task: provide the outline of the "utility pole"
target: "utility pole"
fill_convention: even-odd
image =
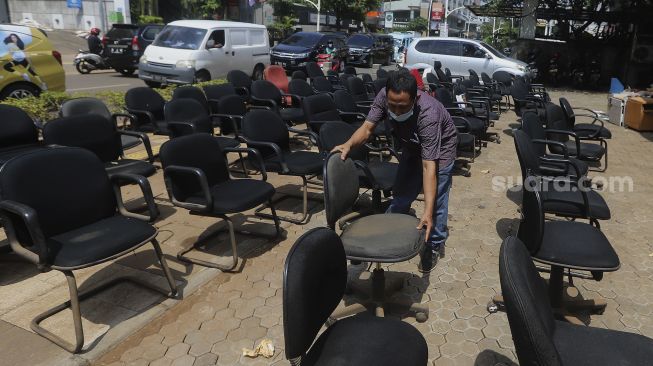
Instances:
[[[106,12],[104,0],[97,0],[98,4],[99,13],[100,19],[100,23],[102,31],[105,33],[108,31]]]
[[[320,16],[321,4],[321,0],[317,0],[317,3],[314,2],[310,0],[303,0],[315,7],[317,11],[316,30],[318,33],[320,30]]]

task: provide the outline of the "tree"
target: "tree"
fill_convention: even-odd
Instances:
[[[494,46],[499,49],[503,49],[509,45],[511,41],[517,38],[517,28],[512,28],[511,22],[504,19],[497,19],[497,26],[493,28],[493,23],[483,23],[480,28],[480,31],[483,41]]]
[[[368,11],[379,8],[379,0],[322,0],[321,4],[323,11],[332,11],[336,19],[336,27],[339,31],[342,26],[342,21],[346,16],[355,21],[360,22],[365,20],[365,15]]]
[[[291,0],[270,0],[269,3],[273,8],[276,19],[275,23],[270,27],[283,33],[288,32],[295,24],[295,20],[297,16],[295,8],[295,2]]]
[[[226,0],[183,0],[183,8],[185,9],[184,16],[191,18],[196,18],[213,19],[224,15],[224,11],[226,8]]]

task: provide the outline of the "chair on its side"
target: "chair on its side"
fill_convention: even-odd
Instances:
[[[19,108],[11,105],[0,104],[0,113],[3,117],[2,128],[0,128],[0,166],[7,161],[16,156],[39,149],[46,147],[39,139],[39,132],[37,127],[33,120],[26,112]]]
[[[107,173],[110,177],[119,174],[133,174],[145,177],[150,177],[156,173],[156,168],[152,163],[154,159],[151,154],[148,161],[124,158],[120,135],[122,131],[116,130],[115,125],[112,121],[99,114],[90,114],[86,115],[75,115],[68,117],[64,117],[48,122],[43,129],[44,143],[64,146],[84,148],[93,152],[104,164]]]
[[[165,101],[161,95],[154,90],[148,87],[136,87],[127,91],[124,98],[126,111],[135,116],[136,116],[135,122],[132,126],[133,130],[144,132],[152,132],[159,135],[168,135],[167,125],[163,113]]]
[[[342,241],[335,232],[326,228],[315,228],[304,234],[297,240],[289,252],[284,265],[283,292],[283,323],[285,347],[285,355],[292,366],[331,365],[419,366],[426,366],[428,362],[428,349],[425,339],[417,329],[407,323],[397,319],[375,317],[367,313],[341,319],[330,325],[323,333],[318,336],[322,327],[341,300],[345,291],[347,276],[346,259]]]
[[[544,281],[538,274],[525,244],[515,237],[507,237],[501,247],[499,257],[499,272],[501,288],[505,301],[508,320],[520,365],[560,366],[565,365],[586,365],[601,366],[628,365],[632,366],[650,364],[653,357],[653,340],[637,334],[573,324],[556,320],[549,305],[550,301]]]
[[[372,308],[377,316],[383,317],[390,306],[399,306],[407,308],[413,313],[418,321],[423,322],[428,319],[429,311],[426,305],[389,300],[390,291],[386,290],[385,273],[381,263],[395,263],[407,261],[416,256],[424,245],[423,231],[416,229],[417,219],[413,216],[402,214],[379,214],[360,217],[356,221],[344,216],[352,209],[359,196],[359,181],[356,163],[350,158],[342,160],[339,152],[329,154],[323,170],[325,211],[328,226],[334,230],[340,219],[341,237],[348,260],[376,263],[371,278],[370,291],[353,291],[358,292],[370,292],[365,303]],[[355,304],[333,314],[334,319],[366,311],[367,307],[361,304]],[[396,288],[402,286],[387,286]]]
[[[106,105],[100,99],[89,97],[84,97],[80,98],[76,98],[65,101],[61,105],[59,113],[61,117],[67,117],[75,115],[96,114],[101,115],[110,120],[116,125],[116,129],[119,131],[123,150],[139,146],[142,142],[148,154],[148,158],[152,156],[151,145],[149,139],[145,133],[123,129],[118,129],[118,119],[128,120],[131,126],[135,124],[135,117],[127,113],[111,113]]]
[[[237,244],[235,240],[235,232],[252,233],[235,230],[233,223],[227,215],[247,211],[265,203],[269,203],[276,230],[276,235],[255,234],[264,237],[277,238],[280,232],[279,220],[271,200],[275,192],[274,187],[265,181],[267,177],[265,169],[261,168],[262,180],[248,179],[232,179],[229,175],[225,152],[247,153],[250,158],[260,157],[256,149],[230,148],[223,149],[215,138],[207,134],[193,134],[169,140],[162,145],[160,154],[163,167],[167,192],[174,205],[188,210],[191,215],[214,217],[226,222],[232,249],[232,263],[229,265],[188,257],[187,253],[200,246],[209,238],[223,231],[222,229],[209,234],[181,250],[177,255],[179,260],[228,271],[235,269],[238,264]]]
[[[81,301],[120,282],[128,281],[172,297],[177,295],[176,285],[156,238],[157,229],[145,221],[155,219],[158,213],[147,179],[131,174],[116,174],[109,178],[102,163],[95,154],[85,149],[66,147],[57,147],[30,152],[10,160],[0,170],[0,213],[9,243],[14,253],[34,264],[43,272],[54,270],[62,272],[66,277],[69,289],[70,300],[38,315],[30,322],[33,331],[72,353],[79,353],[84,345],[84,338],[80,305]],[[147,243],[151,243],[170,288],[170,292],[137,277],[118,278],[79,294],[74,271],[107,262],[133,252]],[[127,211],[122,201],[119,185],[126,180],[138,184],[142,191],[149,210],[149,217]],[[42,321],[67,309],[71,309],[75,333],[75,344],[71,343],[41,326]]]

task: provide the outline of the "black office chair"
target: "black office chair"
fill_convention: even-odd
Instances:
[[[475,104],[470,102],[457,102],[448,88],[439,86],[434,90],[435,98],[443,104],[443,105],[452,116],[464,117],[469,125],[469,133],[470,133],[477,137],[478,146],[480,149],[482,140],[489,140],[493,137],[500,141],[496,133],[488,133],[489,121],[487,118],[481,118],[477,112]]]
[[[222,98],[228,96],[239,95],[236,90],[233,84],[228,82],[221,84],[206,85],[202,87],[211,108],[214,113],[220,110],[216,109],[217,105]],[[241,96],[241,98],[245,103],[246,99]]]
[[[611,216],[610,209],[601,195],[583,184],[582,176],[574,164],[563,156],[554,160],[550,157],[548,161],[553,161],[559,164],[565,164],[570,170],[574,172],[573,176],[558,176],[554,179],[550,179],[540,170],[540,159],[529,136],[524,131],[516,130],[514,134],[514,141],[524,183],[524,187],[528,183],[525,178],[529,176],[546,177],[543,182],[548,186],[541,194],[543,201],[544,212],[559,216],[576,219],[580,218],[589,220],[595,226],[600,227],[599,220],[608,220]],[[570,189],[557,189],[562,186]]]
[[[365,74],[361,74],[360,76],[364,83],[372,83],[373,81],[373,80],[370,74],[364,73]]]
[[[378,79],[387,79],[389,76],[389,74],[387,70],[380,68],[376,71],[377,80]]]
[[[39,149],[46,147],[39,140],[39,132],[37,127],[33,120],[26,112],[19,108],[11,105],[0,104],[0,113],[3,117],[2,129],[0,127],[0,166],[7,161],[16,156]]]
[[[617,365],[649,365],[653,357],[653,340],[637,334],[572,324],[555,319],[549,305],[550,301],[544,281],[537,272],[524,243],[514,237],[508,237],[503,242],[499,256],[499,273],[502,291],[506,304],[507,315],[518,360],[521,365],[549,365],[553,366],[572,365],[612,366]]]
[[[582,137],[570,127],[566,119],[562,107],[552,103],[547,103],[545,107],[546,113],[546,123],[548,135],[551,140],[559,141],[566,145],[569,155],[583,161],[595,163],[602,165],[600,169],[595,169],[596,171],[605,172],[608,166],[608,148],[606,140],[600,137]],[[557,154],[563,154],[562,149],[556,146],[550,146],[551,151]]]
[[[225,115],[217,114],[208,114],[201,104],[193,99],[179,98],[172,100],[166,104],[164,114],[169,128],[170,138],[173,138],[194,133],[206,133],[212,135],[214,134],[214,124],[211,120],[211,117],[222,117]],[[237,139],[224,136],[214,136],[222,148],[233,147],[237,147],[241,144]],[[234,118],[226,118],[223,122],[228,122],[229,128],[235,131],[238,129]]]
[[[153,164],[154,158],[148,150],[149,156],[148,161],[124,158],[120,135],[123,131],[117,130],[113,121],[97,114],[90,114],[86,115],[75,115],[68,117],[64,117],[48,122],[43,129],[43,138],[45,143],[49,145],[57,145],[84,148],[94,153],[103,163],[110,178],[118,174],[133,174],[145,177],[150,177],[156,173],[156,169]]]
[[[344,67],[343,73],[356,76],[357,75],[356,68],[353,66],[352,66],[349,65]]]
[[[588,108],[582,107],[572,107],[568,100],[563,97],[559,98],[559,102],[569,127],[573,131],[581,137],[593,140],[607,139],[611,139],[612,135],[610,130],[606,128],[604,122],[601,118],[598,113]],[[576,117],[583,117],[591,119],[591,123],[576,123]],[[587,112],[579,114],[574,111],[579,110]]]
[[[346,87],[349,92],[353,98],[354,102],[361,104],[366,104],[371,105],[374,99],[375,93],[373,89],[370,85],[364,83],[363,80],[357,77],[351,77],[346,79]]]
[[[310,84],[304,80],[300,79],[293,79],[288,83],[288,88],[289,94],[296,95],[302,98],[308,97],[316,94],[316,92]]]
[[[150,132],[161,135],[168,135],[167,125],[164,118],[163,112],[165,101],[161,95],[154,90],[148,87],[136,87],[127,91],[124,98],[126,111],[135,116],[136,116],[132,129],[143,132]]]
[[[275,190],[273,186],[266,182],[267,177],[265,169],[261,166],[262,180],[246,179],[232,179],[229,174],[225,153],[230,152],[248,153],[250,159],[261,158],[255,149],[235,148],[223,149],[215,138],[206,134],[193,134],[172,139],[163,144],[160,153],[166,187],[170,199],[174,205],[188,210],[191,215],[214,217],[222,219],[227,224],[232,250],[232,265],[226,265],[185,256],[188,252],[201,246],[207,239],[224,231],[224,229],[215,231],[182,249],[177,255],[179,260],[228,271],[232,270],[238,266],[237,244],[235,240],[235,232],[252,234],[248,232],[235,230],[233,223],[227,215],[246,211],[265,203],[270,207],[276,230],[276,235],[256,234],[263,237],[276,238],[280,233],[279,221],[272,200]]]
[[[317,144],[318,138],[313,132],[295,129],[288,127],[278,114],[267,110],[251,110],[245,117],[242,123],[242,128],[240,138],[249,147],[259,150],[263,158],[265,170],[282,175],[296,176],[302,178],[303,203],[302,218],[298,219],[287,217],[281,217],[282,220],[298,224],[305,224],[308,217],[308,182],[309,178],[316,176],[321,172],[324,157],[319,153],[308,151],[291,151],[289,143],[290,132],[308,137]],[[250,159],[249,162],[257,169],[262,168],[257,160]],[[270,218],[269,214],[262,212],[263,206],[257,210],[257,215]],[[275,203],[291,197],[287,195],[277,199]]]
[[[316,78],[324,77],[333,84],[338,84],[339,82],[338,77],[333,75],[325,75],[321,67],[317,63],[313,61],[307,62],[305,67],[306,69],[306,73],[311,82]]]
[[[310,130],[318,134],[323,124],[333,122],[335,121],[342,122],[343,120],[333,100],[329,94],[316,94],[316,95],[305,97],[303,101],[304,114],[306,115],[308,126]]]
[[[30,152],[10,160],[0,170],[0,214],[9,243],[14,253],[37,266],[40,271],[58,270],[64,274],[68,283],[70,300],[38,315],[30,322],[33,331],[72,353],[79,353],[84,345],[84,339],[80,306],[81,301],[120,282],[127,281],[173,297],[177,294],[176,285],[156,239],[157,229],[145,221],[155,219],[158,213],[148,182],[145,178],[130,174],[116,174],[109,178],[102,163],[94,153],[80,148],[59,147]],[[74,271],[103,263],[130,253],[148,243],[152,243],[154,250],[170,288],[170,293],[150,283],[135,277],[118,278],[79,294]],[[75,345],[39,325],[42,321],[66,309],[71,309],[75,333]],[[140,186],[149,210],[149,217],[127,211],[123,204],[119,186],[124,181],[130,181]]]
[[[297,70],[293,72],[291,78],[293,80],[300,80],[307,81],[307,77],[306,73],[300,70]]]
[[[514,105],[514,112],[520,118],[525,111],[531,111],[536,112],[543,124],[546,123],[547,113],[546,107],[547,103],[541,96],[533,94],[522,78],[514,78],[510,87],[510,92]]]
[[[336,233],[326,228],[316,228],[302,235],[291,248],[285,262],[283,286],[283,321],[285,348],[285,355],[292,365],[361,365],[390,366],[425,366],[428,362],[428,347],[422,334],[412,326],[398,319],[374,317],[366,312],[334,322],[318,337],[318,333],[344,295],[347,277],[346,257],[342,242]]]
[[[306,119],[304,112],[301,106],[301,100],[296,96],[283,93],[273,84],[266,80],[258,80],[252,83],[251,94],[251,100],[254,105],[269,107],[274,111],[289,125],[304,123]],[[291,104],[287,104],[287,98],[292,100]]]
[[[479,146],[477,150],[476,136],[471,131],[471,126],[466,117],[451,116],[453,122],[457,130],[457,157],[461,157],[461,153],[466,152],[472,153],[471,162],[472,164],[480,150]],[[462,171],[462,174],[467,177],[471,176],[471,168],[466,160],[457,160],[455,161],[467,169]]]
[[[385,308],[394,305],[407,306],[415,315],[418,321],[423,322],[428,319],[428,306],[419,304],[407,304],[389,299],[389,294],[386,290],[384,269],[380,267],[382,263],[396,263],[410,260],[418,254],[424,243],[423,231],[416,229],[417,219],[413,216],[402,214],[380,214],[364,216],[354,221],[347,218],[341,220],[353,207],[359,196],[359,181],[356,163],[350,158],[342,160],[339,151],[328,156],[323,170],[325,211],[328,225],[334,231],[339,219],[342,232],[340,236],[344,246],[347,260],[377,263],[372,273],[371,294],[366,304],[374,309],[377,316],[384,317]],[[367,310],[366,305],[354,304],[337,313],[333,314],[332,318],[338,318]],[[364,291],[353,291],[359,293]]]
[[[67,117],[75,115],[97,114],[101,115],[110,120],[116,125],[116,129],[118,129],[118,118],[123,119],[123,129],[119,129],[123,151],[137,146],[143,143],[148,154],[152,156],[150,141],[146,134],[135,131],[124,130],[126,126],[124,121],[129,121],[130,125],[135,125],[135,116],[127,113],[111,113],[106,105],[99,99],[91,97],[83,97],[66,100],[61,105],[59,113],[61,117]]]
[[[386,197],[390,196],[395,183],[398,170],[398,164],[393,162],[382,159],[371,159],[370,152],[379,150],[367,144],[365,144],[351,150],[348,156],[354,160],[359,169],[358,173],[360,186],[373,190],[372,197],[374,212],[379,213],[386,211],[382,208],[381,197],[381,193],[384,193]],[[337,146],[346,142],[356,131],[355,127],[344,122],[330,122],[322,125],[319,134],[320,148],[327,154]],[[398,161],[399,157],[393,149],[386,148]]]
[[[342,89],[342,87],[337,87],[331,82],[329,80],[322,76],[318,77],[316,77],[311,79],[311,85],[316,91],[324,93],[332,93],[339,88],[340,89]]]
[[[237,94],[241,95],[245,100],[249,100],[251,92],[252,81],[251,77],[244,72],[240,70],[232,70],[227,73],[227,78],[228,82],[232,84],[236,90]]]
[[[472,88],[479,91],[482,95],[484,97],[488,98],[491,108],[497,105],[497,112],[501,113],[500,103],[503,98],[499,92],[496,92],[492,84],[488,85],[481,84],[479,76],[474,69],[469,69],[468,71],[470,75],[468,80]]]
[[[569,271],[570,285],[573,277],[578,277],[600,281],[604,273],[618,270],[620,266],[619,258],[608,240],[602,232],[593,225],[577,221],[558,220],[554,221],[545,221],[545,214],[541,192],[545,189],[537,176],[527,176],[528,186],[523,189],[522,202],[522,220],[519,226],[518,237],[526,246],[534,260],[550,267],[549,292],[552,307],[562,316],[566,317],[568,321],[579,323],[574,315],[579,311],[590,311],[595,313],[602,314],[606,307],[606,302],[601,299],[587,299],[565,298],[563,278],[565,269]],[[495,296],[495,303],[501,308],[501,299]],[[590,272],[591,276],[583,274],[577,271]]]
[[[233,134],[237,136],[241,127],[242,121],[249,108],[239,95],[235,95],[228,95],[230,96],[225,96],[220,99],[217,104],[217,110],[219,113],[214,114],[214,116],[220,118],[220,133],[223,135]]]
[[[372,82],[372,85],[374,90],[375,96],[384,88],[386,87],[387,83],[387,79],[385,78],[378,78]]]
[[[175,88],[172,94],[172,100],[184,98],[187,99],[192,99],[200,103],[207,113],[212,113],[212,110],[210,106],[206,96],[201,88],[194,86],[189,85],[180,86]]]

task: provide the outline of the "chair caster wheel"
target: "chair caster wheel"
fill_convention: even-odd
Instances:
[[[498,312],[499,308],[499,307],[496,303],[491,301],[491,302],[488,303],[487,308],[488,313],[493,314]]]
[[[602,309],[598,309],[592,312],[595,313],[597,315],[603,315],[605,311],[605,308],[600,308]]]
[[[417,314],[416,312],[416,320],[421,323],[423,323],[427,321],[428,319],[428,314],[422,312],[418,312]]]

